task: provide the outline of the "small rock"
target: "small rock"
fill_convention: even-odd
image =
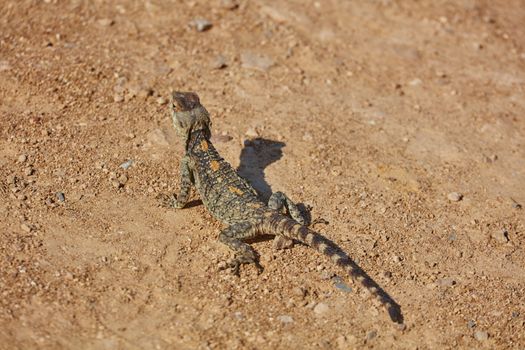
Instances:
[[[122,185],[119,181],[115,180],[112,180],[111,183],[114,188],[118,189],[122,187],[123,187],[123,183]]]
[[[295,287],[292,289],[292,293],[297,296],[303,298],[306,296],[306,290],[304,288],[300,287]]]
[[[368,332],[366,338],[367,341],[370,341],[377,337],[377,332],[376,330],[372,330]]]
[[[501,243],[507,243],[509,240],[508,235],[508,231],[503,229],[504,230],[499,230],[493,233],[492,236],[495,240]]]
[[[469,320],[467,324],[467,326],[469,329],[473,329],[476,325],[476,322],[473,320]]]
[[[235,0],[221,0],[220,5],[221,7],[226,9],[229,10],[233,10],[239,7],[239,5],[237,1]]]
[[[18,162],[21,163],[25,162],[27,160],[27,156],[24,154],[20,155],[18,158]]]
[[[123,102],[124,100],[124,96],[121,94],[115,94],[113,98],[114,102]]]
[[[397,256],[398,255],[394,255],[392,256],[392,260],[394,263],[398,263],[402,261],[401,257]]]
[[[120,165],[120,168],[125,169],[123,170],[127,170],[133,163],[133,160],[129,159],[131,160],[128,160]]]
[[[22,223],[21,226],[20,226],[23,231],[28,233],[31,232],[32,228],[26,223]]]
[[[167,99],[161,96],[156,99],[156,103],[159,105],[163,105],[167,103],[168,101]]]
[[[263,71],[267,71],[271,67],[274,65],[274,61],[270,57],[260,54],[249,52],[245,52],[241,54],[241,65],[243,68],[254,69]]]
[[[57,199],[61,202],[64,202],[65,200],[65,196],[63,192],[57,192],[56,195]]]
[[[276,236],[273,241],[273,248],[277,250],[280,250],[290,248],[293,246],[293,240],[290,239],[282,236]]]
[[[457,202],[463,199],[463,195],[457,192],[452,192],[447,195],[448,200],[449,200],[453,202]]]
[[[149,88],[143,88],[138,91],[137,96],[139,99],[146,100],[148,97],[153,95],[153,89]]]
[[[332,273],[327,270],[322,270],[320,274],[320,278],[323,280],[328,280],[332,278],[333,277],[333,273]]]
[[[225,57],[221,55],[219,55],[214,59],[212,60],[211,65],[210,65],[212,69],[221,69],[227,67],[227,62]]]
[[[124,174],[123,174],[118,177],[119,184],[120,183],[122,185],[126,184],[128,180],[128,177]]]
[[[34,169],[31,167],[27,167],[26,169],[25,167],[24,174],[27,176],[29,176],[33,174],[34,173]]]
[[[441,278],[443,279],[439,279],[437,282],[440,286],[447,287],[451,287],[455,285],[456,283],[456,281],[452,278]]]
[[[352,288],[347,285],[339,276],[334,276],[336,277],[332,278],[335,287],[340,290],[346,293],[348,293],[352,292]]]
[[[99,19],[97,22],[100,26],[107,27],[111,26],[116,22],[112,19],[105,18],[103,19]]]
[[[250,128],[246,131],[245,136],[251,139],[257,138],[259,135],[255,128]]]
[[[329,306],[325,303],[321,302],[322,303],[318,303],[313,309],[314,313],[315,313],[319,315],[324,314],[330,310]]]
[[[5,71],[7,71],[11,69],[11,66],[8,61],[3,61],[5,60],[1,61],[0,62],[0,72]]]
[[[276,317],[281,322],[285,324],[293,323],[294,321],[292,317],[288,315],[281,315]]]
[[[474,338],[479,341],[484,341],[488,339],[489,338],[489,334],[485,331],[484,331],[479,330],[474,333]]]
[[[212,23],[206,19],[198,18],[199,19],[194,19],[194,20],[190,22],[190,26],[195,28],[198,32],[203,32],[208,30],[211,29],[212,25]]]

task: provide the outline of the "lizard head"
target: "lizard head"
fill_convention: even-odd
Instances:
[[[173,123],[179,135],[188,142],[192,132],[202,130],[209,138],[211,133],[211,123],[208,112],[201,104],[198,95],[192,92],[180,92],[174,91],[172,94],[171,106]]]

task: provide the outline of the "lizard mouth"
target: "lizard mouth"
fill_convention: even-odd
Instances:
[[[172,107],[175,112],[179,112],[190,111],[200,106],[200,102],[199,98],[197,94],[193,92],[182,92],[174,91],[172,94]]]

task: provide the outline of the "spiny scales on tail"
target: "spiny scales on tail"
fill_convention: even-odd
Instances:
[[[191,187],[195,186],[205,206],[213,216],[229,226],[220,232],[219,240],[231,248],[236,256],[229,265],[238,274],[239,265],[253,263],[261,270],[255,250],[243,240],[263,234],[268,234],[285,237],[299,241],[313,248],[330,259],[344,270],[352,277],[360,281],[382,305],[386,307],[392,320],[399,323],[403,322],[399,305],[391,298],[333,242],[308,228],[296,205],[282,192],[273,193],[266,205],[261,201],[256,192],[248,182],[238,175],[231,165],[220,156],[210,140],[211,130],[211,123],[208,112],[201,104],[196,93],[172,92],[173,125],[185,143],[185,154],[180,163],[181,187],[179,195],[172,198],[170,204],[176,208],[183,208],[188,200]],[[287,215],[282,214],[285,208]]]

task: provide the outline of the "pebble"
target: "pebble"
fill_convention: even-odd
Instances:
[[[114,20],[106,18],[102,19],[100,19],[96,22],[101,26],[106,27],[112,26],[115,22]]]
[[[302,298],[304,298],[306,295],[306,290],[304,288],[300,287],[294,287],[292,290],[292,292],[293,294]]]
[[[322,303],[318,303],[313,309],[314,313],[315,313],[319,315],[326,313],[330,310],[329,306],[325,303],[321,302]]]
[[[211,63],[211,68],[214,69],[222,69],[226,67],[227,67],[227,61],[225,57],[221,55],[219,55],[213,59]]]
[[[267,71],[271,67],[274,65],[274,61],[269,57],[265,55],[249,52],[245,52],[241,54],[241,65],[243,68],[254,69],[263,71]]]
[[[113,98],[114,102],[123,102],[124,100],[124,96],[120,94],[115,94]]]
[[[208,30],[211,29],[212,25],[213,24],[209,21],[205,19],[201,18],[197,18],[190,22],[190,26],[194,27],[198,32],[203,32]]]
[[[509,240],[508,235],[508,231],[503,229],[504,230],[499,230],[493,233],[492,236],[495,240],[501,243],[507,243]]]
[[[11,66],[8,61],[3,61],[5,60],[1,61],[0,62],[0,72],[3,71],[7,71],[11,69]]]
[[[372,330],[367,333],[366,340],[368,341],[372,340],[377,337],[377,332],[376,330]]]
[[[27,160],[27,156],[24,154],[20,155],[18,158],[18,162],[21,163],[25,162]]]
[[[294,321],[292,317],[288,315],[281,315],[276,318],[281,322],[285,324],[293,323]]]
[[[120,168],[125,169],[123,170],[127,170],[133,163],[133,160],[129,159],[131,160],[128,160],[120,165]]]
[[[452,192],[447,195],[448,200],[449,200],[453,202],[457,202],[463,199],[463,195],[457,192]]]
[[[63,192],[57,192],[56,195],[57,199],[61,202],[64,202],[65,200],[65,196]]]
[[[28,233],[31,232],[32,228],[27,224],[26,223],[22,223],[21,226],[20,226],[23,231]]]
[[[479,341],[484,341],[488,339],[489,335],[486,331],[483,331],[479,330],[474,333],[474,338]]]
[[[339,276],[335,276],[332,280],[333,280],[334,284],[335,287],[340,290],[346,293],[350,293],[352,292],[352,288],[345,283]]]
[[[223,142],[223,143],[231,141],[234,138],[226,134],[222,134],[220,135],[214,135],[212,136],[212,140],[215,144],[215,142],[219,143]]]
[[[152,96],[154,92],[153,89],[149,88],[143,88],[139,90],[137,94],[137,97],[142,100],[146,100],[149,96]]]
[[[476,322],[473,320],[469,320],[467,324],[467,326],[469,329],[473,329],[476,325]]]
[[[250,128],[245,132],[245,136],[250,139],[257,138],[259,135],[255,128]]]
[[[124,174],[123,174],[119,176],[118,179],[119,182],[122,186],[127,183],[128,179],[128,177]]]
[[[220,5],[221,7],[226,9],[229,10],[233,10],[238,8],[239,6],[238,2],[235,0],[221,0]]]
[[[452,278],[442,278],[437,281],[438,285],[446,287],[452,287],[452,286],[456,285],[456,281]]]
[[[26,169],[25,167],[24,174],[27,176],[29,176],[33,174],[34,173],[34,169],[31,167],[27,167]]]
[[[156,99],[156,103],[159,105],[163,105],[167,103],[168,101],[167,99],[161,96]]]

